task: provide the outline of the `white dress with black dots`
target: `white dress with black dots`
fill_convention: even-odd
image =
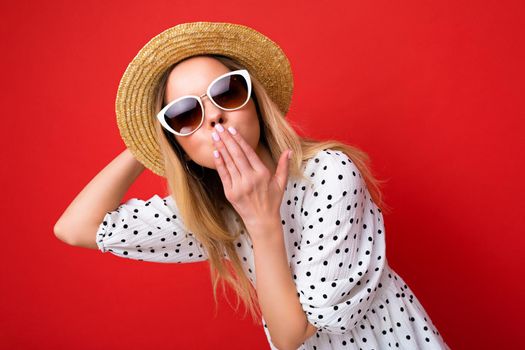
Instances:
[[[288,180],[280,210],[289,265],[302,307],[309,322],[318,328],[317,332],[297,349],[450,349],[417,298],[401,277],[388,265],[385,246],[385,230],[381,211],[372,200],[361,173],[345,153],[331,149],[324,149],[302,164],[304,173],[310,180]],[[108,251],[117,256],[144,261],[164,263],[188,263],[208,260],[203,247],[185,227],[170,196],[163,198],[155,195],[146,201],[134,198],[120,205],[116,210],[107,213],[97,232],[97,245],[102,252]],[[255,287],[256,276],[252,246],[249,236],[243,232],[235,243],[245,272]],[[262,318],[270,349],[275,349],[265,322]],[[237,224],[231,215],[229,229]]]

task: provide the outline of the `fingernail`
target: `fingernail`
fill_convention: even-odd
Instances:
[[[215,127],[219,132],[223,132],[224,130],[223,126],[220,124],[216,124]]]
[[[235,135],[237,132],[235,128],[233,127],[229,127],[228,130],[229,130],[231,134]]]
[[[220,139],[219,135],[215,132],[212,132],[212,137],[215,141],[219,141]]]
[[[219,153],[216,149],[215,151],[214,149],[213,154],[215,158],[219,158]]]
[[[288,154],[288,159],[291,159],[292,155],[292,151],[290,150]]]

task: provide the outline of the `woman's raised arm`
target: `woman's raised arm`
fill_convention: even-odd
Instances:
[[[112,211],[120,205],[123,197],[129,188],[142,172],[145,168],[132,154],[127,148],[117,156],[92,179],[76,197],[67,208],[56,223],[54,227],[54,232],[57,238],[68,244],[83,247],[97,249],[96,240],[96,233],[98,228],[107,212]]]

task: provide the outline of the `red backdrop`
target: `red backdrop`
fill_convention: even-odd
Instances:
[[[242,317],[242,305],[236,313],[222,296],[216,318],[207,263],[176,265],[143,263],[64,244],[53,235],[53,225],[80,190],[125,147],[117,129],[113,104],[120,77],[135,54],[151,37],[178,23],[202,20],[231,22],[249,25],[275,40],[290,57],[296,85],[288,119],[298,126],[298,132],[318,138],[334,138],[358,146],[370,155],[375,175],[389,181],[384,188],[385,200],[394,209],[385,216],[389,264],[407,281],[452,349],[513,348],[517,341],[523,342],[523,264],[524,122],[524,6],[522,1],[410,1],[337,2],[267,1],[255,5],[245,1],[153,1],[144,2],[116,1],[65,2],[7,2],[1,5],[2,76],[2,218],[6,225],[2,232],[0,316],[0,341],[3,348],[110,349],[181,348],[216,349],[268,348],[263,330]],[[164,181],[146,169],[124,198],[145,198],[164,190]]]

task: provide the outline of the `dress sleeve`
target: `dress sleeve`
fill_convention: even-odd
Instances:
[[[303,227],[299,249],[291,260],[292,268],[300,302],[308,320],[322,332],[344,334],[356,326],[371,305],[378,288],[383,287],[379,281],[385,265],[385,245],[381,210],[375,206],[371,199],[359,170],[345,153],[334,150],[323,150],[307,162],[305,174],[313,182],[305,188],[301,211],[301,222]]]
[[[155,194],[147,200],[135,198],[130,199],[113,211],[107,212],[96,233],[96,242],[100,251],[104,252],[108,251],[117,256],[136,260],[163,263],[186,263],[203,261],[209,259],[201,243],[185,227],[178,216],[178,210],[171,196],[162,198]]]

